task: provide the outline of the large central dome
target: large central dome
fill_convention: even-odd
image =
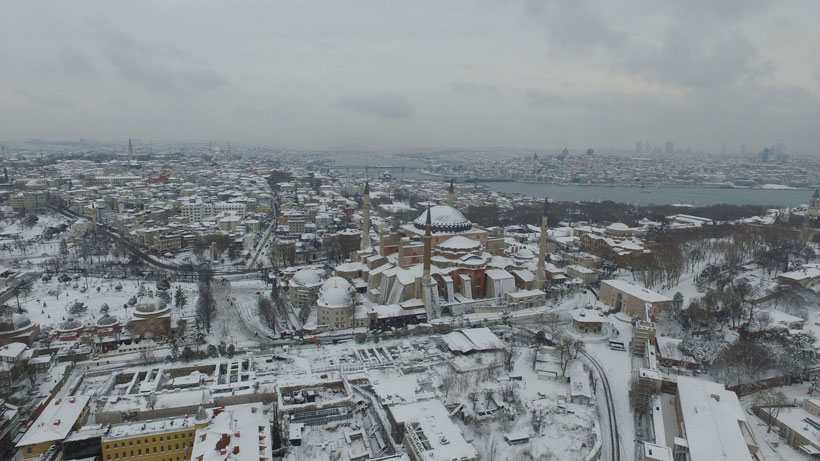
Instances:
[[[430,207],[429,212],[431,216],[431,228],[432,232],[440,232],[444,233],[463,232],[472,229],[472,223],[457,209],[453,207],[444,205]],[[420,230],[425,230],[428,210],[425,210],[413,223],[414,227]]]

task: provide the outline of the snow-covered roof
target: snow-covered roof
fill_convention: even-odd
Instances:
[[[464,353],[474,351],[481,351],[501,349],[504,347],[503,342],[487,327],[477,328],[465,329],[449,333],[443,336],[443,339],[451,351]]]
[[[350,292],[350,285],[346,282],[344,287],[335,285],[326,289],[322,289],[317,303],[319,306],[331,308],[338,307],[347,307],[352,305],[352,298]]]
[[[583,308],[581,309],[574,309],[569,311],[570,314],[574,321],[580,323],[596,323],[603,322],[607,319],[598,311],[593,309]]]
[[[618,222],[616,223],[611,224],[605,228],[608,230],[617,231],[628,231],[631,229],[627,225],[623,223]]]
[[[588,373],[586,373],[580,364],[576,363],[570,370],[570,396],[583,396],[591,399],[592,394],[590,390],[589,377]]]
[[[726,460],[739,461],[752,459],[738,421],[747,421],[736,394],[725,389],[724,385],[704,380],[682,376],[677,379],[681,414],[692,460]]]
[[[71,430],[76,421],[80,418],[89,401],[89,396],[82,395],[59,399],[49,402],[36,420],[18,443],[17,448],[51,441],[62,441]]]
[[[520,269],[522,270],[515,270],[514,269],[513,274],[519,277],[522,281],[527,282],[534,281],[535,277],[533,273],[528,270],[524,269]]]
[[[430,213],[431,223],[431,230],[434,232],[457,232],[467,230],[471,228],[472,224],[460,211],[453,207],[445,205],[438,205],[425,210],[413,223],[414,227],[420,230],[425,229],[428,212]]]
[[[535,253],[534,253],[529,249],[525,247],[524,246],[515,253],[515,257],[521,259],[532,259],[536,257]]]
[[[394,421],[398,424],[404,424],[406,428],[412,423],[417,423],[419,428],[428,442],[422,447],[427,449],[420,455],[427,461],[446,461],[462,459],[477,459],[477,453],[474,447],[468,442],[464,438],[459,427],[450,420],[447,410],[439,400],[427,400],[408,404],[389,406]]]
[[[486,277],[497,280],[512,279],[514,278],[510,273],[505,270],[501,269],[487,269],[485,272]]]
[[[0,348],[0,357],[7,358],[17,358],[21,353],[29,347],[26,344],[18,342],[13,342],[1,347]]]
[[[815,279],[820,277],[820,269],[813,267],[808,266],[804,266],[803,268],[796,270],[788,272],[781,273],[778,277],[780,278],[798,281],[809,279]]]
[[[614,288],[643,301],[651,303],[671,301],[671,298],[647,289],[632,284],[624,281],[611,279],[602,281],[602,284],[607,284]]]
[[[673,360],[686,363],[693,362],[693,359],[684,355],[682,351],[679,348],[679,344],[683,341],[679,339],[658,335],[656,339],[658,349],[660,358],[664,359]]]
[[[103,442],[131,438],[140,435],[145,435],[158,434],[173,431],[181,431],[187,429],[193,429],[196,422],[194,418],[186,415],[143,421],[136,421],[117,424],[113,424],[103,438]]]
[[[291,284],[298,286],[313,286],[317,285],[321,283],[321,278],[319,274],[316,270],[310,269],[302,269],[297,271],[290,280]]]
[[[270,432],[270,418],[261,403],[252,403],[208,410],[212,415],[211,420],[206,428],[197,430],[191,456],[191,459],[199,459],[203,461],[216,460],[223,461],[257,459],[272,459],[272,451],[270,440],[267,436]]]
[[[513,292],[508,292],[504,294],[507,296],[513,298],[526,298],[534,296],[542,296],[546,294],[545,292],[539,289],[532,289],[530,290],[521,290]]]
[[[350,283],[345,279],[341,277],[335,276],[326,280],[322,285],[321,290],[323,291],[328,290],[332,288],[341,288],[346,289],[350,287]]]
[[[461,235],[456,235],[436,245],[437,248],[454,250],[463,251],[479,249],[481,246],[480,242]]]
[[[8,332],[17,330],[31,325],[31,322],[29,318],[23,314],[16,313],[9,315],[5,315],[0,318],[0,332]]]

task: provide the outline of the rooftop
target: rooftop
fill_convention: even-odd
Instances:
[[[31,426],[16,446],[20,447],[53,441],[60,441],[65,438],[82,414],[89,401],[89,396],[83,395],[59,399],[49,402],[35,422]]]
[[[736,394],[725,389],[724,385],[704,380],[681,376],[678,379],[678,392],[683,422],[692,460],[728,460],[739,461],[752,459],[739,423],[745,423],[746,420]]]
[[[671,301],[671,298],[658,293],[621,280],[616,280],[612,279],[602,281],[602,283],[610,285],[614,288],[641,300],[645,302],[651,302],[649,303]]]

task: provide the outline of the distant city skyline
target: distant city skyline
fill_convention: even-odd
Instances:
[[[820,4],[808,1],[737,1],[716,3],[572,2],[554,4],[477,2],[348,4],[287,2],[267,4],[77,2],[3,3],[0,11],[0,140],[80,140],[118,141],[132,137],[164,142],[228,139],[236,143],[312,149],[355,148],[370,150],[491,147],[558,149],[565,145],[582,154],[588,147],[604,154],[606,147],[634,152],[636,139],[649,140],[652,150],[673,142],[675,150],[716,153],[757,155],[763,149],[785,143],[789,152],[818,156],[820,143],[820,33],[813,22],[820,13]]]

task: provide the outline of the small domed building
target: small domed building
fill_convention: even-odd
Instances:
[[[317,302],[317,324],[323,325],[337,329],[344,329],[354,327],[353,321],[354,315],[356,294],[355,290],[348,281],[340,277],[331,277],[322,284]]]
[[[156,338],[169,337],[171,334],[171,308],[167,305],[162,305],[151,302],[138,304],[131,313],[131,321],[130,330],[136,337],[141,338],[149,337]]]
[[[0,347],[16,342],[20,342],[25,344],[30,347],[33,343],[40,332],[40,328],[38,324],[32,322],[28,317],[23,314],[15,313],[11,307],[6,306],[0,309]]]
[[[62,341],[75,341],[84,333],[85,329],[83,323],[73,318],[69,318],[58,325],[54,333],[57,340]]]
[[[318,271],[313,269],[301,269],[295,273],[288,282],[288,296],[291,303],[298,309],[307,306],[312,306],[317,300],[319,290],[322,285],[321,277]]]

